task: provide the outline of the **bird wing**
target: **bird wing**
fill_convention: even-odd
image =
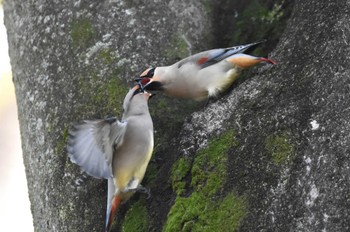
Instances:
[[[108,118],[110,119],[92,120],[87,120],[80,124],[74,126],[74,128],[70,131],[70,135],[68,143],[68,151],[71,161],[79,166],[90,175],[97,178],[105,178],[107,179],[113,177],[112,167],[112,163],[114,148],[123,142],[124,135],[126,130],[127,122],[121,122],[114,118]]]
[[[249,49],[254,47],[259,44],[263,42],[263,41],[258,42],[244,45],[234,46],[235,47],[224,48],[214,49],[202,52],[186,58],[176,63],[179,69],[182,65],[189,63],[194,63],[199,66],[200,69],[202,69],[209,66],[214,64],[226,58],[235,54],[242,53]]]

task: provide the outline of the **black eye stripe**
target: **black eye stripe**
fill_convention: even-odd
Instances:
[[[150,68],[150,69],[147,73],[147,74],[141,77],[145,78],[144,77],[152,78],[154,75],[155,68]]]
[[[148,73],[148,75],[152,76],[153,77],[155,70],[155,68],[151,68]]]

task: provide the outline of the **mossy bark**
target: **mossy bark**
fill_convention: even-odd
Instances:
[[[202,111],[194,113],[183,127],[180,153],[185,157],[198,156],[198,151],[210,146],[210,139],[230,128],[236,130],[236,139],[240,144],[229,150],[227,165],[229,172],[224,188],[218,199],[223,199],[226,194],[233,190],[240,196],[245,196],[246,213],[236,231],[347,231],[349,227],[348,218],[350,214],[348,197],[350,192],[349,152],[349,102],[345,100],[350,97],[349,84],[350,62],[348,45],[350,26],[348,18],[350,7],[348,2],[305,1],[296,3],[293,12],[277,47],[271,55],[279,63],[274,66],[264,66],[252,73],[249,79],[239,81],[228,95],[210,105]]]
[[[104,226],[106,203],[106,181],[93,179],[80,171],[78,167],[70,162],[66,150],[67,133],[72,124],[81,120],[116,116],[120,117],[122,110],[122,102],[127,90],[133,83],[132,79],[151,65],[171,62],[190,53],[206,47],[206,42],[201,37],[205,38],[210,24],[203,14],[201,5],[195,1],[149,1],[146,5],[136,1],[33,1],[15,1],[4,1],[5,21],[8,33],[9,48],[17,99],[24,157],[35,231],[102,231]],[[180,130],[184,116],[180,114],[172,115],[173,110],[178,110],[180,105],[169,107],[160,100],[155,100],[158,107],[153,113],[157,132],[164,133],[163,139],[156,136],[158,152],[166,151],[167,140],[176,136]],[[158,167],[164,168],[160,163],[153,160],[151,164],[154,168],[153,177],[158,173]],[[173,129],[170,134],[166,132],[170,128],[157,129],[171,121]],[[156,177],[151,178],[150,168],[145,180],[149,183]],[[122,208],[120,222],[126,210]],[[170,48],[176,48],[182,46],[173,53]],[[163,114],[170,115],[163,119]],[[157,216],[166,214],[159,212]],[[154,190],[153,197],[157,195]]]
[[[90,178],[69,161],[64,148],[68,130],[73,123],[81,120],[121,114],[121,105],[125,92],[132,83],[131,79],[149,66],[167,65],[191,53],[214,47],[221,47],[265,39],[270,39],[259,53],[265,55],[280,41],[271,55],[279,65],[261,67],[245,73],[229,92],[203,109],[203,104],[166,98],[161,94],[149,103],[155,126],[155,152],[143,184],[151,187],[152,197],[147,200],[138,194],[121,207],[115,231],[134,230],[144,226],[150,231],[159,231],[177,228],[186,231],[214,230],[224,223],[223,218],[230,217],[230,223],[226,223],[227,230],[244,231],[282,231],[299,230],[320,231],[324,230],[349,231],[349,152],[349,91],[348,78],[350,65],[348,43],[350,27],[348,19],[349,5],[346,1],[304,1],[296,3],[289,22],[285,24],[293,5],[288,1],[235,1],[235,7],[232,1],[151,1],[144,5],[138,1],[24,1],[4,1],[5,21],[8,32],[11,60],[18,105],[24,157],[35,230],[40,231],[102,231],[104,225],[106,188],[105,181]],[[180,205],[194,205],[183,213],[189,217],[178,220]],[[221,146],[227,135],[232,135],[229,147]],[[133,222],[133,218],[139,218],[140,225]],[[214,217],[202,208],[210,209]]]

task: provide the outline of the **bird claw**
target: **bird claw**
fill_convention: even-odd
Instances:
[[[139,192],[142,193],[147,194],[146,200],[147,198],[148,200],[151,196],[150,189],[145,187],[141,185],[140,185],[135,189],[134,190],[135,192]]]
[[[109,123],[113,123],[118,119],[116,117],[109,117],[104,120]]]

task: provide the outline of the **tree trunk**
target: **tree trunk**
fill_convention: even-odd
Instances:
[[[105,117],[111,115],[121,115],[123,97],[127,91],[127,81],[131,85],[133,77],[151,65],[168,60],[174,60],[179,56],[188,55],[190,49],[196,50],[206,43],[198,45],[200,37],[206,33],[205,28],[208,22],[203,16],[202,7],[194,1],[186,3],[182,1],[151,1],[146,6],[137,1],[15,1],[4,1],[5,21],[8,32],[10,54],[18,106],[24,158],[35,231],[102,231],[104,226],[106,203],[106,181],[92,179],[80,171],[78,167],[70,162],[66,152],[67,133],[71,125],[79,120]]]
[[[349,229],[349,125],[349,50],[347,46],[349,32],[349,1],[307,1],[296,4],[286,29],[271,57],[277,60],[278,65],[261,67],[249,73],[251,77],[239,81],[227,95],[203,108],[193,103],[169,99],[161,95],[149,103],[155,123],[156,151],[143,183],[152,189],[152,197],[148,200],[137,194],[120,210],[115,231],[282,231],[345,231]],[[120,115],[122,101],[132,78],[149,66],[164,65],[211,46],[237,40],[222,37],[215,25],[227,25],[225,19],[234,19],[233,23],[245,25],[242,17],[252,18],[246,10],[236,18],[216,1],[152,1],[145,6],[138,0],[128,1],[25,1],[14,0],[4,2],[5,15],[18,107],[24,157],[35,231],[103,231],[105,216],[106,181],[91,178],[69,161],[65,149],[68,131],[72,124],[80,120]],[[269,33],[278,34],[269,25],[279,25],[279,20],[284,17],[278,7],[267,1],[269,11],[254,19],[260,27],[265,24],[262,35],[254,31],[257,41]],[[262,7],[255,0],[248,6],[240,1],[239,7]]]
[[[202,111],[194,113],[191,118],[184,126],[180,143],[183,156],[179,167],[185,167],[184,163],[189,163],[186,174],[175,176],[175,181],[192,179],[191,187],[211,197],[202,186],[208,186],[211,175],[224,171],[225,180],[219,187],[213,196],[223,199],[235,199],[235,209],[229,209],[227,215],[235,215],[241,219],[230,219],[240,225],[231,225],[231,230],[244,231],[348,231],[350,226],[350,187],[349,183],[350,175],[350,120],[350,52],[348,44],[350,39],[349,1],[301,1],[296,4],[288,24],[279,44],[271,56],[278,61],[278,65],[261,67],[256,75],[243,83],[236,86],[228,96],[210,105]],[[192,220],[202,220],[202,231],[211,230],[216,232],[215,227],[203,223],[210,218],[222,215],[225,208],[216,202],[208,204],[213,208],[220,207],[221,211],[211,210],[205,218],[204,213],[183,219],[175,219],[177,211],[183,214],[190,212],[179,208],[183,200],[180,195],[176,197],[174,206],[170,210],[170,216],[174,216],[172,223],[186,225]],[[228,134],[233,142],[225,148],[226,159],[224,169],[206,153],[215,157],[215,149],[219,149]],[[205,176],[209,182],[193,182],[193,178],[201,178],[196,171],[197,166],[204,168],[212,167]],[[186,194],[186,199],[194,197],[194,193],[187,187],[182,190]],[[198,206],[198,201],[187,201],[188,209]],[[178,228],[168,223],[168,228]],[[204,156],[206,164],[202,164]],[[211,167],[211,163],[217,164]]]

